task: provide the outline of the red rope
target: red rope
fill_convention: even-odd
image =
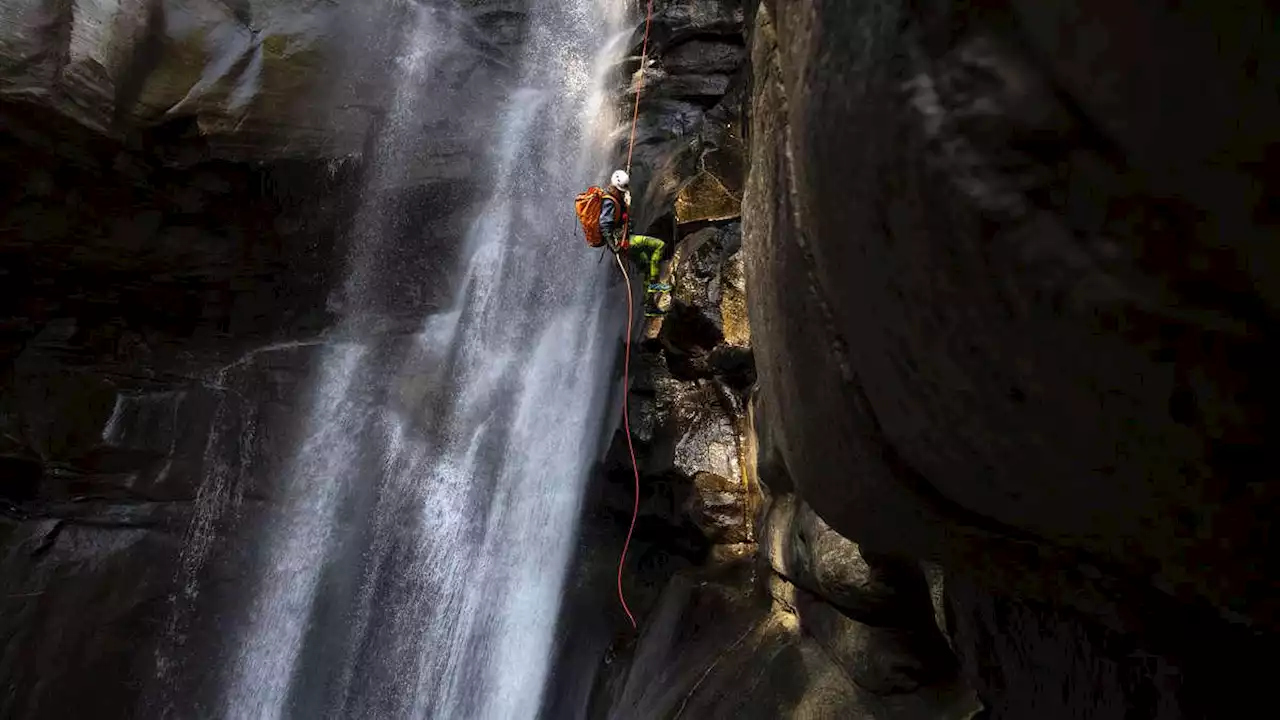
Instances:
[[[639,471],[629,424],[628,398],[629,394],[629,364],[634,314],[633,299],[629,276],[619,254],[614,254],[624,278],[627,295],[628,317],[625,344],[623,410],[624,427],[634,476],[634,502],[632,518],[618,563],[617,586],[619,602],[635,630],[637,623],[626,601],[622,582],[626,559],[638,517],[640,485]],[[645,64],[647,60],[647,47],[651,23],[653,0],[649,0],[647,10],[641,62],[627,159],[627,171],[630,175],[635,140],[641,91],[643,87]],[[624,223],[623,240],[629,239],[629,216]]]
[[[643,87],[645,66],[647,59],[647,47],[650,31],[652,12],[653,0],[648,0],[644,38],[642,48],[642,55],[637,84],[636,97],[633,112],[633,121],[631,131],[627,161],[627,171],[630,175],[635,140],[641,91]]]
[[[626,433],[628,449],[633,467],[634,481],[634,502],[632,518],[618,565],[617,586],[619,600],[623,609],[634,628],[636,628],[636,621],[626,601],[622,583],[625,561],[636,523],[638,518],[640,483],[638,467],[629,424],[628,398],[629,394],[629,363],[633,322],[633,297],[628,274],[619,254],[614,256],[624,277],[627,296],[628,314],[627,329],[625,342],[623,411],[624,428]]]

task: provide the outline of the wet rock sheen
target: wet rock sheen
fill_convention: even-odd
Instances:
[[[1069,0],[981,8],[945,3],[773,1],[760,3],[753,24],[750,170],[743,206],[744,247],[762,415],[799,495],[832,529],[867,549],[936,561],[946,569],[953,640],[995,717],[1090,717],[1130,704],[1144,717],[1234,717],[1258,698],[1249,656],[1275,641],[1277,557],[1266,530],[1280,497],[1264,478],[1274,426],[1277,261],[1274,218],[1263,208],[1276,180],[1258,164],[1276,141],[1280,104],[1270,80],[1246,70],[1279,60],[1274,9],[1254,1],[1232,8],[1119,4],[1088,15]],[[1023,682],[1051,659],[1063,692]],[[1143,669],[1127,660],[1133,650],[1153,658]]]

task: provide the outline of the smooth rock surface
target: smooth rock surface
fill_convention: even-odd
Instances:
[[[732,203],[740,197],[745,168],[741,118],[745,116],[744,73],[746,54],[743,44],[746,12],[740,0],[675,0],[655,3],[650,43],[650,65],[639,72],[640,35],[634,36],[633,58],[620,68],[619,93],[632,101],[642,73],[645,79],[634,151],[633,216],[640,231],[666,221],[672,200],[679,197],[675,211],[680,222],[727,219],[737,215]]]
[[[703,39],[717,37],[740,38],[745,16],[744,0],[654,0],[650,41],[656,53],[665,55],[666,50],[694,38]],[[634,49],[639,50],[644,28],[640,17],[634,39]]]
[[[1265,232],[1265,219],[1226,202],[1222,190],[1190,188],[1168,212],[1206,212],[1240,226],[1233,245],[1223,249],[1217,225],[1156,225],[1158,185],[1142,186],[1131,172],[1107,163],[1106,149],[1047,95],[1047,84],[1012,47],[1011,29],[984,18],[954,34],[940,29],[947,13],[876,2],[828,12],[810,26],[801,1],[758,14],[757,107],[781,109],[758,114],[755,135],[784,139],[758,148],[780,158],[753,165],[756,187],[747,230],[756,253],[747,266],[758,296],[754,332],[768,332],[766,391],[792,431],[787,438],[796,481],[836,526],[889,541],[894,518],[935,519],[936,531],[896,538],[898,545],[968,556],[982,537],[1028,533],[1046,546],[1097,553],[1126,573],[1149,561],[1160,584],[1185,587],[1204,601],[1268,625],[1265,595],[1248,592],[1268,574],[1266,545],[1244,542],[1272,500],[1245,465],[1228,459],[1252,452],[1269,381],[1253,370],[1271,349],[1262,332],[1270,312],[1264,294],[1229,305],[1216,299],[1240,278],[1214,263],[1215,253],[1237,255],[1262,274],[1271,262],[1253,238]],[[1168,127],[1142,141],[1170,143],[1167,154],[1189,173],[1209,160],[1181,148]],[[1204,256],[1204,270],[1152,255],[1156,236]],[[1153,12],[1149,19],[1172,37],[1199,37],[1188,17]],[[1277,103],[1245,90],[1227,104],[1267,116]],[[1053,22],[1065,22],[1055,11],[1027,12],[1032,42]],[[1236,163],[1218,172],[1229,185],[1252,178],[1250,166]],[[826,464],[865,467],[853,483],[835,480]],[[1027,133],[1042,133],[1047,144],[1033,155],[1014,144]],[[993,68],[989,83],[970,87],[959,84],[974,67]],[[1082,95],[1087,102],[1120,101],[1113,88],[1102,86]],[[1158,97],[1172,108],[1190,98],[1182,83]],[[859,29],[874,42],[855,52],[843,38]],[[1198,277],[1206,294],[1190,295],[1173,279]],[[803,205],[792,208],[763,200],[783,190]],[[818,52],[842,71],[805,64]],[[996,169],[1002,152],[1026,171]],[[1199,113],[1189,113],[1182,123],[1207,132]],[[971,537],[943,548],[945,531]],[[1108,216],[1105,203],[1123,203],[1126,215]],[[1194,77],[1208,79],[1221,66],[1205,64]],[[1219,532],[1239,538],[1228,554]],[[1241,164],[1246,146],[1226,145]],[[858,94],[835,103],[836,87]],[[1241,35],[1239,52],[1261,40]],[[1221,127],[1217,142],[1238,142]],[[1180,351],[1186,341],[1206,351]]]
[[[1128,702],[1150,708],[1149,695],[1182,686],[1180,717],[1214,716],[1214,701],[1193,674],[1224,681],[1233,707],[1258,698],[1242,630],[1261,634],[1275,648],[1279,567],[1267,531],[1280,497],[1264,477],[1275,420],[1276,224],[1265,203],[1276,181],[1265,168],[1280,116],[1273,76],[1249,70],[1278,63],[1275,10],[1257,1],[1234,7],[1145,4],[1110,7],[1082,20],[1077,2],[1021,3],[994,8],[889,1],[841,4],[778,0],[760,4],[752,33],[752,142],[743,221],[751,315],[765,422],[800,496],[835,530],[868,547],[938,562],[991,596],[1044,606],[1028,622],[986,621],[992,643],[957,634],[969,669],[995,667],[1009,678],[1057,664],[1055,680],[1085,690],[1064,696],[1040,685],[1038,704],[1000,706],[1001,693],[1028,690],[1026,683],[985,683],[995,717],[1039,717],[1055,701],[1061,717],[1091,717]],[[1164,658],[1109,686],[1104,677],[1121,650],[1078,638],[1116,631],[1139,649]],[[1236,671],[1207,671],[1196,658],[1211,656]],[[1093,685],[1115,690],[1106,704],[1088,693]],[[1171,681],[1161,662],[1187,672]]]
[[[0,445],[0,577],[6,610],[0,614],[0,672],[11,690],[0,695],[0,716],[16,718],[79,717],[91,710],[146,717],[163,705],[181,717],[216,693],[217,674],[185,657],[213,657],[242,598],[227,597],[249,562],[234,541],[278,493],[301,409],[292,401],[314,369],[332,318],[329,291],[343,264],[346,224],[363,166],[357,161],[291,160],[239,163],[218,158],[210,138],[187,124],[137,128],[125,142],[108,137],[46,105],[4,101],[0,102],[0,170],[17,181],[0,186]],[[451,261],[447,240],[465,206],[466,186],[441,181],[388,193],[388,202],[420,207],[433,216],[416,224],[415,252],[383,275],[394,300],[370,318],[366,332],[393,346],[401,333],[451,291],[446,281],[433,288],[406,283],[426,263]],[[436,243],[437,253],[421,253],[424,241]],[[187,690],[181,698],[164,695],[179,685]]]
[[[761,532],[762,554],[773,571],[857,620],[874,625],[897,626],[922,631],[932,628],[928,586],[918,568],[908,560],[886,555],[866,552],[855,543],[837,533],[824,523],[804,501],[789,493],[775,493],[764,513]]]
[[[435,52],[451,55],[442,68],[441,97],[466,88],[472,100],[466,117],[451,113],[421,119],[460,144],[474,142],[474,121],[490,115],[485,101],[497,88],[522,35],[523,3],[514,0],[461,9],[412,4],[338,3],[322,0],[194,0],[178,3],[155,0],[70,0],[64,4],[35,0],[0,1],[0,99],[27,102],[58,113],[106,136],[125,137],[139,129],[178,121],[191,123],[220,157],[242,160],[285,157],[332,158],[359,155],[394,101],[385,70],[395,59],[406,12],[431,12],[437,25],[455,27],[453,47],[435,47]],[[421,174],[439,174],[464,163],[465,154],[449,153],[443,141],[436,152],[423,153]],[[452,103],[440,102],[437,106],[444,112]],[[369,45],[370,36],[386,41]]]
[[[745,49],[742,43],[721,41],[692,40],[667,49],[661,56],[662,67],[672,74],[696,73],[701,74],[733,73],[740,67],[745,57]]]
[[[789,720],[962,720],[971,716],[975,706],[971,695],[952,687],[879,697],[852,683],[843,667],[821,645],[801,629],[801,623],[786,605],[776,604],[771,608],[758,597],[739,589],[750,582],[723,570],[709,574],[677,576],[669,585],[640,638],[637,654],[624,677],[616,678],[615,700],[598,715],[621,719],[688,717],[709,718],[785,718]]]
[[[802,630],[813,637],[835,659],[858,686],[876,695],[892,695],[911,692],[925,686],[950,680],[955,677],[954,661],[945,644],[931,626],[920,630],[897,627],[868,625],[850,618],[823,598],[798,588],[793,594],[795,606]]]
[[[695,524],[711,542],[719,544],[745,543],[751,540],[751,530],[750,505],[748,501],[749,490],[741,479],[730,479],[707,472],[699,472],[693,478],[694,490],[689,499],[689,505],[686,510]]]
[[[677,270],[673,287],[674,313],[663,329],[667,337],[678,338],[677,343],[688,346],[696,345],[707,351],[724,341],[724,317],[721,308],[724,286],[722,281],[729,255],[737,251],[740,240],[740,231],[735,223],[720,227],[709,227],[698,231],[683,239],[677,250],[673,263]]]

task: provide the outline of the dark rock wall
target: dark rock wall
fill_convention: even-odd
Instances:
[[[1258,695],[1257,651],[1273,644],[1276,556],[1267,531],[1278,498],[1265,478],[1274,399],[1276,226],[1265,199],[1274,191],[1275,94],[1276,18],[1262,3],[1184,6],[1145,3],[1083,8],[1077,3],[866,2],[842,4],[779,0],[762,3],[755,17],[750,171],[743,220],[762,415],[799,495],[834,529],[873,549],[937,561],[945,568],[954,644],[994,717],[1239,717]]]
[[[978,709],[972,694],[957,681],[958,662],[935,622],[929,587],[915,562],[889,554],[871,555],[831,529],[794,494],[784,467],[761,454],[752,410],[755,367],[747,309],[753,300],[746,278],[741,214],[748,150],[753,68],[748,61],[750,2],[656,2],[649,63],[641,70],[636,56],[622,66],[631,72],[624,101],[643,80],[634,181],[639,229],[674,241],[665,273],[673,287],[663,318],[647,322],[632,360],[631,425],[640,467],[640,514],[623,583],[641,628],[634,634],[615,608],[617,640],[604,652],[591,713],[613,718],[707,717],[964,718]],[[616,437],[593,505],[605,523],[625,528],[630,518],[633,477],[623,435]]]
[[[245,560],[219,540],[245,528],[270,490],[261,481],[286,453],[296,391],[307,375],[312,351],[328,322],[326,291],[342,262],[341,232],[356,174],[355,164],[298,161],[252,166],[213,159],[200,139],[163,129],[141,135],[130,146],[102,137],[35,106],[6,104],[1,107],[3,176],[16,179],[0,193],[0,262],[6,278],[0,297],[0,479],[0,638],[1,716],[18,718],[82,716],[90,706],[102,717],[135,717],[140,699],[188,672],[213,678],[207,668],[183,669],[176,644],[206,645],[218,634],[216,604],[222,581],[235,580]],[[172,163],[176,153],[190,160],[181,166]]]
[[[863,717],[964,717],[980,708],[954,679],[957,669],[992,718],[1229,718],[1255,714],[1274,668],[1275,555],[1267,531],[1277,499],[1265,480],[1276,342],[1272,144],[1276,143],[1276,17],[1263,3],[1194,7],[1149,3],[1083,8],[1077,3],[765,2],[657,2],[655,60],[641,72],[657,97],[642,102],[638,214],[660,230],[676,219],[673,310],[641,358],[664,381],[635,389],[642,408],[690,398],[687,382],[716,372],[714,344],[730,325],[719,289],[742,287],[757,388],[745,407],[749,507],[759,520],[745,544],[729,545],[708,509],[729,501],[724,485],[673,471],[679,458],[646,440],[671,421],[642,417],[647,479],[676,488],[686,512],[662,514],[668,543],[695,527],[712,549],[699,563],[648,572],[641,635],[617,643],[606,667],[606,715],[622,717]],[[724,209],[740,201],[743,278],[704,249],[711,233],[739,232]]]
[[[990,718],[1232,718],[1256,716],[1275,672],[1276,566],[1268,531],[1278,497],[1268,481],[1277,295],[1273,164],[1278,108],[1276,15],[1262,3],[1208,4],[1031,2],[656,0],[650,63],[639,67],[640,25],[617,77],[619,106],[629,111],[639,79],[645,85],[635,158],[636,229],[670,240],[668,314],[637,339],[631,416],[641,467],[641,511],[625,582],[640,634],[606,603],[632,499],[629,460],[617,435],[591,498],[572,616],[606,641],[568,642],[547,717],[967,718],[980,708]],[[204,668],[181,662],[181,646],[215,645],[245,549],[219,543],[250,523],[269,494],[316,346],[332,320],[329,293],[342,262],[344,225],[388,100],[387,57],[351,40],[402,20],[317,2],[302,14],[270,2],[195,3],[198,35],[169,36],[147,3],[0,3],[0,171],[0,502],[0,716],[29,717],[130,716],[143,695],[181,716],[199,716]],[[383,195],[406,229],[454,238],[485,171],[466,163],[491,104],[478,97],[467,114],[420,118],[433,137],[406,185]],[[502,86],[505,53],[521,42],[521,3],[469,5],[467,49],[439,70],[451,91]],[[399,320],[427,313],[449,288],[399,282],[392,273],[378,330],[394,343]],[[446,266],[449,247],[386,259],[408,279]]]
[[[651,50],[646,68],[639,67],[644,29],[643,17],[635,29],[628,58],[619,65],[617,76],[619,109],[630,118],[637,88],[642,90],[633,161],[633,212],[637,225],[665,238],[671,233],[666,228],[673,218],[680,223],[729,220],[739,215],[744,168],[743,133],[746,47],[743,29],[747,9],[743,0],[715,0],[711,2],[655,2],[649,44]],[[620,144],[629,140],[629,132],[619,135]],[[625,143],[618,153],[625,157]]]
[[[210,161],[182,169],[149,166],[144,182],[89,162],[93,157],[86,148],[75,166],[41,157],[39,167],[74,194],[10,194],[5,219],[23,218],[0,233],[0,255],[13,280],[0,292],[4,343],[0,379],[0,566],[4,611],[0,616],[0,673],[11,690],[0,695],[0,715],[15,717],[80,717],[91,704],[129,718],[145,699],[145,717],[160,715],[163,694],[178,687],[176,715],[199,716],[202,696],[216,680],[216,649],[243,602],[225,591],[242,586],[251,548],[245,546],[291,455],[308,385],[330,328],[329,293],[345,262],[344,229],[359,168],[318,162],[249,166]],[[447,280],[406,290],[387,277],[399,301],[367,328],[383,342],[394,343],[451,292]],[[453,235],[433,254],[412,253],[415,261],[450,263]],[[440,275],[442,268],[404,265],[404,276]],[[420,204],[420,188],[401,197],[404,204]],[[140,163],[151,156],[123,154]]]
[[[487,3],[477,8],[371,3],[0,2],[0,279],[0,689],[0,717],[210,717],[228,635],[245,603],[234,595],[254,557],[250,541],[293,449],[309,381],[344,299],[338,292],[354,237],[350,224],[384,148],[379,144],[406,28],[422,26],[439,33],[436,92],[404,176],[376,188],[382,243],[377,291],[367,299],[369,341],[396,344],[453,293],[451,269],[487,180],[477,158],[486,144],[495,101],[503,95],[523,29],[523,2]],[[435,13],[416,26],[404,12]]]

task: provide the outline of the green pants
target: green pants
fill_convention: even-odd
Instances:
[[[648,284],[659,282],[661,264],[665,243],[661,240],[650,236],[640,235],[630,235],[630,249],[631,256],[640,267],[644,267],[646,261],[648,265]]]

